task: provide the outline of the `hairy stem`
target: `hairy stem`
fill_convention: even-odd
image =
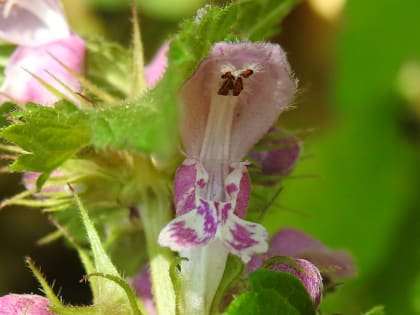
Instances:
[[[161,230],[171,219],[170,206],[170,202],[165,198],[158,198],[157,195],[152,193],[142,200],[146,201],[139,206],[139,212],[144,227],[150,264],[151,278],[153,289],[154,300],[156,304],[157,314],[170,315],[176,315],[175,291],[169,273],[171,263],[174,259],[172,253],[169,249],[161,247],[157,242],[158,236]]]

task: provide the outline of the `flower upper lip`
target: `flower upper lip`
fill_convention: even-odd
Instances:
[[[237,76],[242,78],[243,88],[236,97],[237,106],[233,115],[231,137],[231,144],[229,150],[229,161],[234,162],[241,161],[251,148],[268,130],[277,119],[278,115],[286,109],[294,94],[296,87],[296,82],[292,77],[283,51],[278,45],[265,43],[230,43],[222,42],[214,45],[209,56],[203,60],[190,79],[186,82],[181,91],[181,96],[183,103],[181,111],[181,136],[187,156],[195,158],[200,156],[209,113],[213,98],[217,96],[225,81],[229,84],[221,91],[228,95],[218,95],[228,99],[233,96],[232,83],[234,87]],[[245,73],[249,77],[241,77],[241,73]],[[231,76],[226,76],[226,72],[231,72]],[[252,70],[252,75],[249,75],[248,70]],[[221,78],[224,74],[227,78]]]

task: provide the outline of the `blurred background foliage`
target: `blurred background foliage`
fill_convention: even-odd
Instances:
[[[265,223],[272,233],[282,226],[291,226],[304,230],[333,248],[346,248],[353,254],[357,263],[358,275],[355,279],[346,280],[337,291],[325,299],[321,309],[328,314],[357,315],[374,305],[384,304],[387,314],[396,315],[420,314],[420,75],[420,28],[418,22],[419,0],[406,0],[400,3],[390,0],[356,1],[352,0],[308,0],[302,2],[282,24],[282,33],[272,40],[283,44],[301,86],[293,108],[280,118],[281,125],[300,134],[304,141],[303,157],[297,168],[285,182],[285,188],[266,216]],[[46,217],[35,210],[8,208],[0,211],[0,295],[10,292],[37,292],[38,285],[24,265],[24,255],[30,255],[41,265],[49,280],[55,279],[67,301],[75,304],[86,303],[91,299],[86,285],[78,283],[84,273],[75,254],[68,250],[59,242],[43,247],[36,246],[34,241],[53,230]],[[103,36],[128,46],[131,30],[129,0],[66,0],[65,4],[67,15],[75,31],[81,34]],[[146,59],[150,59],[163,41],[175,31],[178,22],[191,15],[203,4],[204,0],[138,0]],[[22,189],[19,176],[1,174],[1,192],[4,198]]]

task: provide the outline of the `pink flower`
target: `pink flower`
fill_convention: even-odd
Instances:
[[[27,102],[31,101],[45,105],[52,105],[58,98],[45,88],[33,75],[37,76],[71,98],[72,96],[57,81],[54,76],[72,90],[76,92],[80,91],[80,84],[55,58],[76,72],[81,72],[85,55],[85,43],[81,38],[71,32],[65,18],[60,2],[52,0],[8,0],[0,4],[0,39],[19,45],[10,59],[5,71],[5,79],[0,89],[0,101],[11,100],[21,102]]]
[[[69,38],[56,41],[37,47],[27,47],[21,46],[17,48],[10,59],[5,71],[5,79],[0,90],[0,92],[12,100],[16,100],[20,102],[35,102],[44,105],[51,105],[58,100],[56,96],[47,90],[32,74],[36,75],[65,94],[68,94],[65,90],[51,75],[53,75],[69,87],[75,92],[80,91],[80,85],[76,78],[54,59],[54,57],[63,62],[68,67],[80,73],[82,66],[85,47],[82,39],[76,35],[72,34]]]
[[[228,43],[222,42],[214,45],[208,57],[203,60],[193,75],[185,84],[180,92],[183,103],[181,114],[181,133],[182,141],[187,158],[175,174],[174,191],[177,217],[164,227],[160,233],[158,241],[160,245],[169,247],[187,259],[181,262],[181,285],[183,293],[180,304],[185,314],[207,314],[223,273],[229,252],[238,256],[246,263],[254,254],[266,252],[268,234],[263,226],[245,220],[250,190],[250,182],[246,167],[248,163],[241,161],[251,148],[269,129],[277,119],[279,114],[286,109],[295,91],[296,83],[292,77],[284,52],[278,45],[266,43]]]
[[[255,255],[247,265],[247,272],[251,272],[260,267],[265,260],[277,256],[286,256],[308,260],[321,270],[324,278],[329,281],[334,281],[340,278],[347,278],[355,275],[355,265],[353,260],[349,253],[343,250],[332,250],[319,241],[307,234],[291,228],[285,228],[277,232],[271,239],[268,252],[262,255]]]
[[[0,315],[18,315],[22,314],[29,315],[55,315],[48,308],[49,301],[44,297],[36,295],[28,294],[8,294],[0,298]]]
[[[284,53],[278,45],[271,44],[237,43],[218,43],[213,47],[209,56],[203,60],[194,74],[186,83],[181,92],[183,103],[181,129],[182,141],[188,158],[178,170],[175,179],[175,198],[177,217],[162,230],[159,239],[159,243],[176,251],[181,251],[204,245],[215,239],[220,239],[228,250],[247,262],[253,254],[267,251],[267,234],[261,225],[243,220],[245,216],[250,189],[250,185],[245,163],[241,161],[251,148],[268,130],[291,100],[295,90],[295,82],[292,78]]]

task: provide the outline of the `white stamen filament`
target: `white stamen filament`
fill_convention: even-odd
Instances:
[[[239,98],[236,96],[231,96],[217,95],[216,93],[212,96],[206,128],[200,155],[200,160],[209,174],[209,183],[207,187],[207,194],[201,197],[206,199],[219,200],[224,201],[224,179],[228,173],[231,133],[234,111]]]

